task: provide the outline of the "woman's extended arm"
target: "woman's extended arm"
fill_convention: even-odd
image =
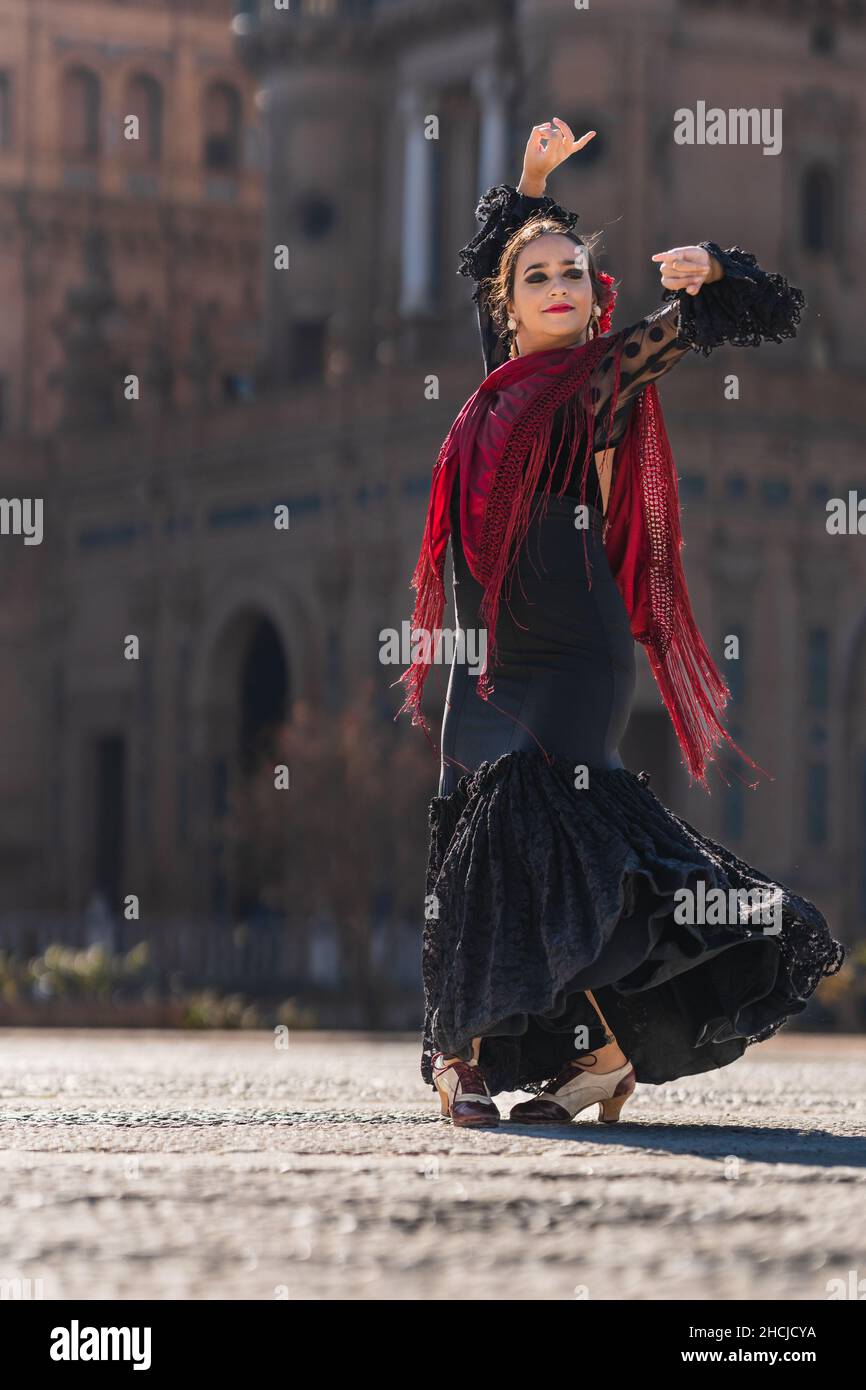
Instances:
[[[779,275],[762,270],[753,255],[736,246],[723,251],[715,242],[700,243],[721,269],[720,277],[704,285],[697,294],[668,289],[663,297],[668,301],[635,325],[609,334],[612,352],[602,360],[593,378],[593,398],[596,410],[595,451],[617,444],[623,436],[633,398],[643,388],[669,371],[691,349],[706,355],[722,344],[757,346],[763,341],[777,341],[795,336],[805,302],[802,292]],[[609,405],[614,383],[616,346],[622,343],[619,389],[612,427],[608,441]]]

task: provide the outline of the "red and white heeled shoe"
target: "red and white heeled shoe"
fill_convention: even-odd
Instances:
[[[453,1125],[464,1126],[498,1126],[500,1119],[500,1113],[488,1091],[480,1066],[459,1058],[446,1061],[444,1052],[437,1052],[432,1057],[433,1082],[440,1096],[442,1118],[450,1118]]]

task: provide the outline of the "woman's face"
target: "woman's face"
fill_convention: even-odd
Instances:
[[[586,249],[560,233],[547,233],[535,239],[522,249],[516,261],[512,298],[508,308],[518,325],[516,336],[520,354],[548,348],[568,346],[585,341],[593,303],[593,290]]]

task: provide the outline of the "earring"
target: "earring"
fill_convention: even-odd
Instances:
[[[507,326],[508,330],[514,332],[517,328],[517,322],[510,315],[507,321]]]
[[[597,303],[594,303],[591,312],[591,317],[589,327],[588,340],[599,336],[600,332],[600,309]]]

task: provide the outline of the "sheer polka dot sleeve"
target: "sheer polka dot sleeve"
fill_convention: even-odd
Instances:
[[[703,286],[699,293],[691,296],[684,290],[666,292],[664,305],[633,326],[610,334],[611,350],[594,374],[593,387],[596,414],[595,451],[618,444],[624,435],[633,401],[642,388],[664,375],[690,350],[708,356],[718,345],[756,346],[765,341],[779,342],[795,336],[805,302],[802,291],[778,274],[763,271],[753,255],[736,246],[725,251],[714,242],[701,243],[719,263],[723,273],[719,279]],[[621,370],[616,409],[611,420],[610,404],[614,387],[616,348],[622,344]]]
[[[624,435],[634,397],[649,383],[657,380],[672,368],[690,349],[690,343],[681,335],[679,301],[678,297],[647,316],[638,323],[620,331],[610,333],[611,353],[603,358],[594,375],[591,397],[596,416],[595,449],[599,451],[618,444]],[[610,406],[614,383],[616,350],[621,343],[622,347],[617,403],[612,422],[610,418]]]

